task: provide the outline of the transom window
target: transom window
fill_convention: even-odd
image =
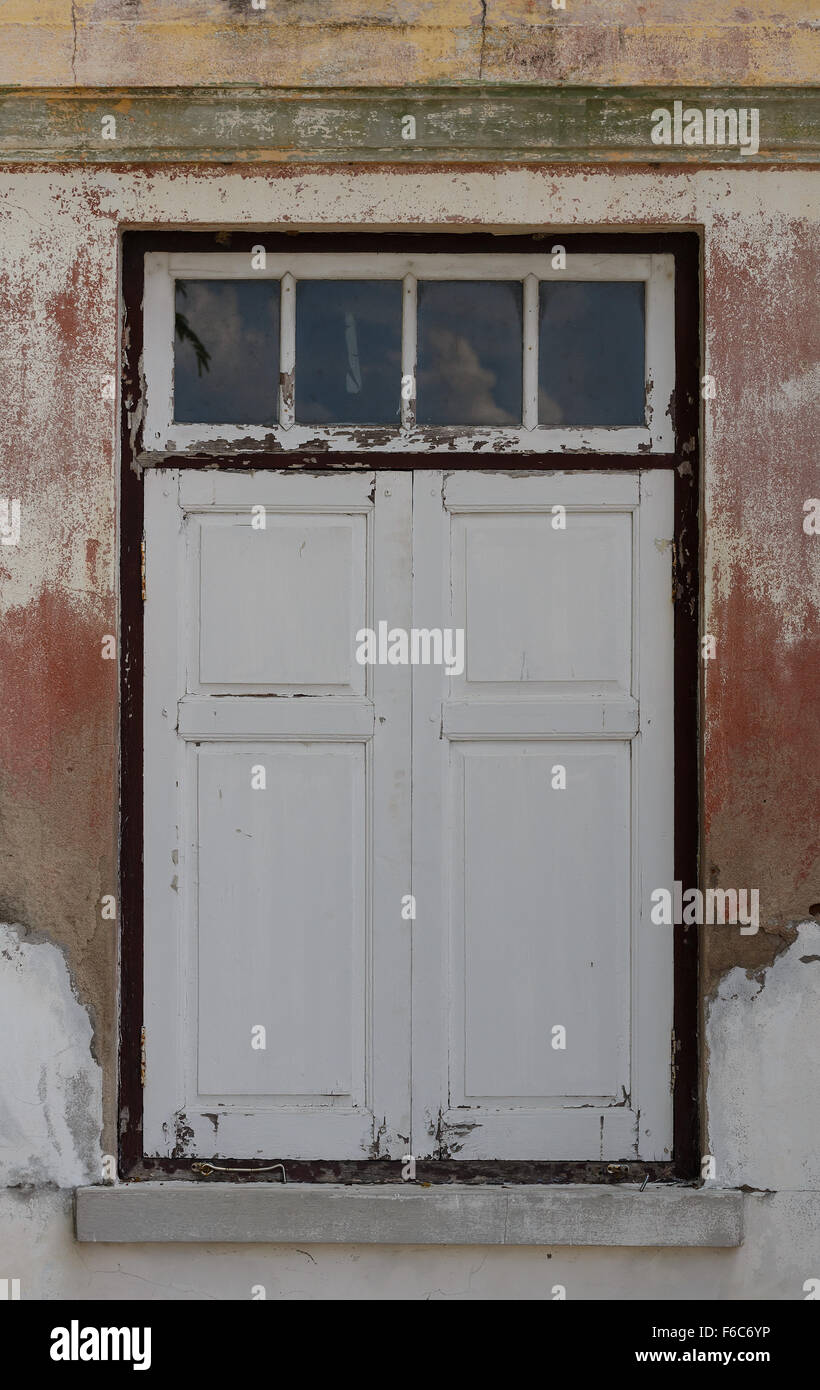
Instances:
[[[450,451],[468,436],[473,450],[558,450],[612,453],[668,453],[674,448],[670,404],[674,382],[674,257],[652,254],[511,256],[278,253],[265,255],[261,246],[250,253],[151,253],[146,256],[147,402],[145,444],[148,452],[186,452],[220,439],[247,448],[303,448]]]

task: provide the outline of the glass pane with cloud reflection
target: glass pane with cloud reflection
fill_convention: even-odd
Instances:
[[[614,426],[643,425],[645,420],[644,309],[644,285],[643,281],[615,282],[546,282],[540,283],[538,423],[548,426]]]
[[[266,280],[176,280],[175,299],[174,418],[178,423],[271,424],[277,420],[279,365],[279,281]]]
[[[514,425],[522,423],[522,286],[520,282],[422,281],[418,287],[417,423],[421,425]]]
[[[296,292],[295,420],[302,423],[399,425],[401,397],[401,339],[402,281],[298,281]]]

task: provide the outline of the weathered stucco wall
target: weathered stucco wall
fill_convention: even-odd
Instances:
[[[0,85],[61,86],[263,84],[277,87],[411,84],[423,82],[526,82],[606,85],[675,83],[704,85],[809,83],[816,80],[816,20],[805,0],[757,0],[745,6],[724,0],[565,0],[565,9],[553,9],[549,0],[318,0],[268,0],[265,10],[253,10],[250,0],[39,0],[5,0],[0,17]]]
[[[310,170],[9,169],[0,173],[0,393],[0,495],[22,499],[21,543],[0,548],[2,719],[0,723],[0,908],[11,928],[0,950],[0,1025],[4,1058],[20,1045],[35,1053],[2,1089],[0,1162],[10,1187],[0,1214],[8,1276],[23,1273],[25,1297],[243,1297],[259,1281],[275,1296],[533,1297],[562,1282],[573,1297],[760,1297],[798,1298],[815,1268],[820,1206],[812,1099],[817,1093],[820,1034],[816,813],[812,769],[818,734],[816,687],[820,539],[802,531],[804,500],[816,494],[818,332],[810,311],[819,258],[814,171],[698,169]],[[103,635],[116,632],[116,413],[102,383],[117,371],[118,244],[123,225],[464,228],[697,227],[703,228],[705,362],[718,394],[704,405],[704,629],[718,640],[704,679],[704,879],[714,885],[759,887],[761,932],[744,938],[732,927],[704,928],[706,1151],[716,1157],[718,1182],[777,1192],[747,1197],[747,1241],[738,1251],[567,1251],[334,1249],[78,1248],[71,1243],[69,1186],[99,1179],[99,1155],[115,1149],[116,924],[101,919],[100,901],[117,883],[117,663],[101,659]]]
[[[699,1299],[704,1300],[770,1299],[803,1300],[805,1280],[818,1276],[818,1223],[816,1199],[799,1193],[751,1194],[745,1200],[745,1245],[736,1250],[541,1247],[283,1246],[77,1244],[72,1239],[70,1194],[57,1191],[30,1193],[12,1190],[0,1198],[0,1227],[4,1235],[4,1262],[21,1280],[21,1296],[54,1299],[250,1300],[254,1284],[264,1286],[268,1300],[553,1300],[553,1285],[564,1285],[567,1300]]]

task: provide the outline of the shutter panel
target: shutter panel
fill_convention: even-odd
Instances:
[[[400,920],[401,895],[410,891],[410,686],[403,668],[358,665],[354,633],[371,623],[374,602],[409,627],[410,476],[392,475],[387,487],[371,473],[331,477],[162,470],[146,474],[145,745],[145,1146],[149,1154],[220,1158],[357,1158],[404,1153],[409,1133],[409,932]]]
[[[414,669],[414,853],[417,912],[414,955],[414,1153],[481,1159],[667,1159],[671,1153],[669,1042],[672,1019],[672,932],[649,923],[650,891],[673,882],[673,775],[671,557],[673,477],[659,470],[647,474],[495,475],[470,472],[416,474],[414,497],[414,622],[465,629],[466,670],[450,679],[432,665]],[[566,508],[566,529],[554,526],[556,504]]]

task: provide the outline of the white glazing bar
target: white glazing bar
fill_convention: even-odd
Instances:
[[[523,412],[522,419],[523,427],[528,430],[534,429],[538,422],[538,299],[539,295],[538,280],[534,274],[524,276],[523,287]]]
[[[289,429],[294,423],[295,345],[295,279],[291,273],[287,272],[282,275],[280,286],[280,350],[279,373],[279,424],[282,429]]]
[[[675,381],[674,308],[675,261],[672,255],[659,254],[651,256],[651,271],[646,285],[645,376],[647,383],[647,403],[653,452],[673,451],[675,446],[675,435],[671,412]]]
[[[414,428],[416,416],[416,367],[417,345],[417,281],[415,275],[407,274],[403,279],[402,355],[401,404],[401,422],[403,431]]]
[[[144,318],[144,335],[147,382],[144,439],[146,449],[161,449],[165,446],[172,427],[174,407],[175,299],[175,282],[168,269],[169,257],[164,253],[146,253],[145,258]]]
[[[520,281],[524,274],[533,273],[540,279],[621,280],[647,279],[650,269],[650,256],[638,253],[572,254],[569,268],[556,267],[550,254],[529,256],[507,254],[497,251],[488,256],[454,251],[448,254],[426,253],[407,255],[384,253],[369,255],[357,252],[322,253],[294,252],[266,254],[265,269],[253,270],[254,278],[278,278],[287,272],[300,279],[362,279],[364,269],[368,279],[395,279],[410,275],[423,279],[483,279]],[[248,253],[215,252],[168,253],[168,262],[171,274],[183,278],[248,278]]]

